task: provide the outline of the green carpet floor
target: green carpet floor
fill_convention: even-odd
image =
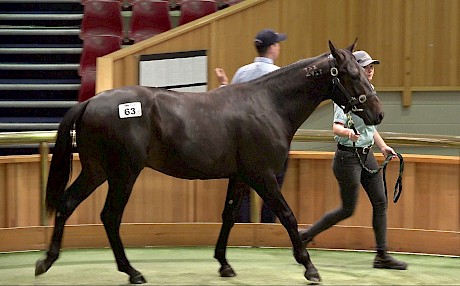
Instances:
[[[148,285],[307,285],[308,283],[303,276],[304,268],[296,263],[289,248],[254,248],[232,247],[227,250],[227,258],[238,276],[233,278],[221,278],[217,271],[220,266],[213,256],[213,247],[154,247],[150,248],[128,248],[126,252],[133,266],[143,273]],[[322,285],[460,285],[460,259],[456,257],[447,257],[405,254],[394,254],[395,257],[409,263],[409,268],[405,271],[385,270],[372,268],[374,253],[364,252],[324,250],[309,250],[313,262],[318,269],[323,280]],[[44,252],[0,253],[0,285],[128,285],[128,276],[117,271],[111,249],[80,249],[78,250],[63,250],[59,259],[48,272],[36,278],[34,276],[35,261],[44,256]]]

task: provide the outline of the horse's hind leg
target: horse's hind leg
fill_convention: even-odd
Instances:
[[[60,250],[63,236],[65,223],[80,203],[86,199],[95,189],[105,181],[104,177],[99,177],[91,176],[91,173],[84,169],[77,178],[65,192],[62,203],[58,207],[55,214],[55,226],[51,242],[45,258],[37,261],[36,263],[35,276],[45,273],[59,257]]]
[[[244,183],[234,178],[230,178],[227,193],[224,210],[222,214],[222,218],[223,222],[217,243],[215,249],[215,253],[214,257],[218,260],[221,265],[219,272],[222,277],[232,277],[237,275],[229,264],[226,259],[226,249],[228,242],[228,238],[232,227],[233,227],[239,213],[239,209],[241,204],[241,200],[242,196],[247,188],[250,188]]]
[[[126,256],[119,232],[121,222],[123,213],[130,196],[132,188],[141,170],[125,175],[130,172],[128,168],[124,170],[125,174],[114,174],[110,176],[108,180],[109,188],[104,208],[101,214],[101,218],[114,254],[119,271],[128,274],[130,283],[137,284],[147,283],[142,274],[131,266]]]

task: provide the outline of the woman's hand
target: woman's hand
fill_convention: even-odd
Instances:
[[[347,130],[349,130],[348,135],[349,140],[354,141],[352,142],[356,142],[359,138],[360,136],[359,132],[357,135],[354,131],[355,130],[349,129]]]
[[[385,158],[386,158],[390,155],[392,155],[391,159],[395,158],[396,156],[397,158],[397,155],[393,148],[389,147],[391,146],[386,145],[381,148],[381,151]]]

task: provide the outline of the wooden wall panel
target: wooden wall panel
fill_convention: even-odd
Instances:
[[[404,38],[404,15],[404,4],[401,0],[385,1],[335,1],[329,0],[320,2],[300,0],[296,1],[283,1],[284,8],[282,28],[289,36],[287,41],[283,43],[281,57],[284,65],[296,61],[301,58],[315,56],[328,51],[327,41],[331,40],[337,47],[343,48],[352,43],[354,39],[358,37],[358,44],[356,49],[364,49],[382,62],[379,73],[386,76],[376,76],[374,85],[379,86],[395,87],[403,85],[404,55],[404,41],[400,40]]]
[[[399,165],[396,161],[389,164],[387,170],[388,197],[389,201],[388,212],[388,226],[394,228],[439,229],[451,231],[457,231],[460,224],[459,212],[460,190],[459,180],[460,170],[460,165],[450,163],[437,165],[436,162],[423,164],[415,158],[406,158],[403,182],[403,192],[399,200],[396,204],[392,202],[394,186],[399,170]],[[337,208],[340,204],[338,187],[331,169],[331,158],[321,163],[321,160],[299,160],[299,172],[297,176],[299,183],[299,200],[296,204],[300,207],[295,211],[299,223],[306,224],[311,224],[321,217],[327,212]],[[345,226],[372,226],[371,217],[372,209],[365,192],[361,187],[357,207],[353,216],[338,224]],[[443,220],[442,227],[439,220]],[[412,159],[416,162],[407,161]],[[378,156],[381,163],[382,158]],[[299,159],[290,157],[294,160]]]
[[[397,204],[389,203],[388,220],[390,247],[394,250],[452,254],[453,245],[458,245],[460,218],[460,163],[458,157],[407,155],[405,159],[404,187],[402,196]],[[163,243],[176,232],[182,233],[204,227],[205,235],[193,233],[191,244],[212,245],[217,237],[208,234],[218,232],[219,224],[208,228],[200,224],[220,223],[226,194],[227,180],[192,181],[176,179],[146,168],[142,173],[135,185],[131,199],[127,206],[123,220],[125,224],[136,223],[138,233],[123,232],[132,245]],[[0,239],[8,244],[0,245],[4,251],[24,249],[43,249],[49,240],[51,229],[36,228],[39,224],[39,181],[32,179],[38,172],[39,156],[31,156],[18,162],[9,158],[0,164],[0,178],[4,179],[0,195],[5,207],[0,209],[0,214],[3,219],[0,229]],[[337,184],[331,170],[332,152],[291,152],[289,168],[282,191],[302,227],[306,227],[340,204]],[[329,247],[359,249],[373,249],[374,241],[371,226],[372,210],[364,192],[361,188],[359,202],[354,215],[319,236],[313,247]],[[67,232],[64,247],[83,247],[106,246],[106,239],[99,216],[104,204],[108,186],[105,182],[85,201],[78,208],[68,221],[67,225],[88,226],[84,232],[77,230]],[[281,225],[250,224],[240,233],[234,230],[231,241],[237,245],[274,246],[288,246],[289,242]],[[397,162],[391,162],[387,169],[390,199],[399,167]],[[180,227],[179,229],[144,231],[142,225],[156,224],[160,227],[171,222],[168,228]],[[74,158],[72,181],[76,179],[80,170],[79,160]],[[29,231],[34,235],[18,243],[13,242]],[[170,241],[170,245],[190,244],[178,238]],[[444,245],[428,246],[431,239],[441,240]],[[407,243],[400,236],[411,237],[412,243]],[[181,227],[181,223],[191,224],[186,228]],[[54,225],[51,218],[48,225]]]
[[[144,169],[136,182],[126,209],[126,215],[122,222],[192,222],[194,218],[190,216],[192,206],[188,203],[193,200],[193,181],[183,180],[164,175],[156,171],[148,169]]]
[[[459,225],[459,189],[460,189],[458,177],[459,169],[451,166],[438,166],[431,164],[422,163],[417,165],[417,184],[414,190],[415,194],[415,202],[418,202],[417,205],[413,228],[432,229],[439,229],[452,230],[458,230]]]
[[[15,206],[16,206],[17,226],[40,225],[40,215],[40,189],[36,187],[39,186],[39,165],[28,163],[21,163],[15,168],[16,190],[15,197],[16,195]]]
[[[0,177],[2,184],[0,198],[1,219],[2,223],[0,226],[13,227],[36,225],[40,225],[40,199],[39,176],[39,164],[31,163],[18,162],[17,164],[1,164],[1,173]]]
[[[299,160],[299,172],[297,175],[299,182],[298,184],[299,188],[299,208],[298,223],[311,224],[320,218],[327,212],[335,208],[340,204],[338,188],[335,178],[332,172],[330,160],[323,159],[317,160]]]
[[[13,228],[0,228],[0,252],[13,251],[36,250],[41,250],[45,248],[49,242],[49,240],[45,240],[45,231],[44,227],[28,227],[20,228],[17,227]]]
[[[374,58],[379,59],[381,63],[378,68],[378,72],[373,80],[373,84],[378,87],[393,87],[404,86],[403,78],[405,56],[404,52],[405,23],[408,19],[405,16],[405,6],[403,2],[399,0],[381,1],[374,1],[361,0],[357,1],[349,1],[350,16],[346,21],[351,23],[349,38],[358,37],[358,41],[357,50],[367,50]]]
[[[457,231],[460,224],[459,204],[460,198],[460,167],[458,158],[429,156],[407,155],[405,159],[406,166],[403,181],[403,192],[397,205],[392,202],[394,184],[399,170],[399,165],[396,161],[389,164],[387,172],[388,193],[389,197],[388,226],[395,228],[407,228],[452,231]],[[183,180],[171,177],[149,169],[144,169],[137,180],[123,217],[123,223],[147,223],[220,222],[226,196],[227,180]],[[338,186],[331,169],[333,152],[292,152],[288,170],[282,190],[284,197],[290,205],[300,224],[311,224],[328,212],[340,206]],[[3,207],[0,211],[2,227],[34,226],[40,225],[39,181],[33,177],[38,176],[39,161],[37,156],[28,163],[20,162],[16,163],[0,164],[1,173],[5,180],[0,195]],[[91,194],[76,210],[66,224],[100,224],[100,214],[103,208],[108,186],[105,182]],[[371,216],[372,210],[366,194],[361,187],[357,209],[352,217],[338,224],[344,226],[371,226]],[[76,179],[81,168],[77,157],[73,167],[72,182]],[[47,224],[53,225],[52,217]]]
[[[159,223],[151,224],[122,224],[120,232],[125,247],[154,246],[180,246],[201,245],[214,246],[222,224],[214,223],[189,223],[183,224],[179,223],[169,224]],[[389,228],[388,233],[388,242],[390,251],[452,255],[460,255],[459,241],[460,237],[458,232],[435,231],[412,229]],[[229,239],[229,246],[277,247],[292,247],[285,229],[279,224],[235,224]],[[335,226],[320,235],[309,245],[316,248],[355,249],[374,250],[374,240],[372,228],[366,227]],[[25,228],[16,228],[0,229],[0,252],[11,251],[36,250],[45,250],[49,243],[53,231],[53,227],[29,227]],[[99,225],[80,225],[66,226],[63,242],[63,248],[102,247],[109,247],[108,241],[103,226]]]
[[[0,228],[5,227],[24,227],[41,225],[41,202],[40,179],[40,159],[38,155],[29,156],[25,155],[23,156],[6,156],[0,157]]]
[[[6,178],[8,178],[6,182],[6,197],[5,195],[6,206],[5,210],[6,216],[6,227],[10,227],[17,226],[18,220],[17,222],[16,201],[17,203],[16,196],[16,189],[17,191],[16,181],[10,178],[17,178],[15,170],[18,167],[15,165],[6,165]]]
[[[358,49],[367,50],[374,57],[382,61],[373,83],[378,90],[395,91],[402,93],[402,106],[411,106],[413,91],[460,91],[459,52],[460,3],[456,0],[390,0],[384,1],[362,0],[325,1],[303,0],[246,0],[240,5],[236,5],[202,18],[198,21],[183,25],[154,37],[98,59],[97,91],[138,83],[138,61],[140,55],[147,54],[202,49],[208,50],[208,85],[210,89],[219,87],[214,72],[214,67],[223,67],[231,78],[237,68],[250,62],[256,55],[253,45],[254,34],[261,29],[268,27],[288,34],[288,40],[282,44],[282,53],[276,64],[282,67],[303,58],[312,57],[328,51],[327,41],[331,39],[338,48],[346,47],[358,36]]]
[[[222,179],[220,180],[208,180],[204,181],[200,180],[195,181],[196,193],[195,191],[196,199],[194,206],[194,210],[195,222],[222,222],[222,213],[224,208],[227,190],[228,183],[228,179]]]
[[[411,35],[417,35],[412,37],[413,40],[412,49],[414,60],[412,60],[412,68],[413,85],[418,86],[458,86],[460,81],[458,59],[459,41],[460,13],[460,5],[458,1],[454,0],[424,0],[420,1],[413,1],[413,7],[412,28]]]
[[[7,184],[7,176],[6,172],[7,166],[6,164],[0,164],[0,227],[6,227],[7,225],[7,218],[8,218],[6,210],[7,208],[7,198],[8,190],[6,182]]]

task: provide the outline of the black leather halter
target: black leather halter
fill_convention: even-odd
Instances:
[[[339,78],[338,77],[338,70],[336,66],[335,68],[335,59],[331,56],[333,55],[329,55],[329,56],[330,73],[332,77],[332,81],[333,85],[332,94],[334,93],[336,88],[338,88],[346,97],[348,101],[346,106],[340,106],[344,111],[344,113],[348,113],[350,111],[354,112],[358,111],[362,111],[362,109],[357,108],[357,105],[366,102],[368,96],[376,95],[375,91],[371,95],[365,94],[361,94],[358,98],[351,96],[341,83]]]

